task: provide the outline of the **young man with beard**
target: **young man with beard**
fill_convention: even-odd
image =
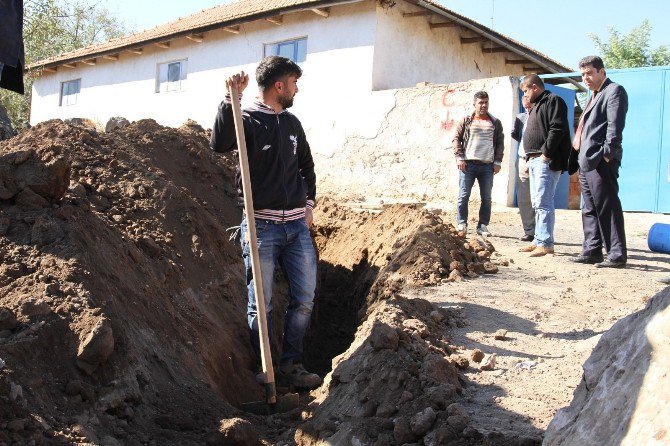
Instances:
[[[256,72],[259,94],[251,107],[245,109],[243,113],[244,130],[247,144],[258,246],[268,321],[268,330],[272,338],[272,289],[276,264],[280,265],[289,284],[289,301],[285,317],[282,353],[278,362],[278,377],[280,382],[311,389],[318,387],[322,381],[318,375],[309,372],[302,366],[303,340],[310,321],[316,284],[317,260],[309,229],[313,221],[312,210],[315,204],[316,182],[313,159],[300,121],[288,111],[298,91],[297,83],[302,74],[302,68],[285,57],[271,56],[261,60]],[[228,96],[220,105],[213,128],[210,146],[218,153],[236,149],[236,136],[231,102]],[[253,283],[247,228],[247,219],[243,217],[241,228],[241,240],[245,265],[248,294],[247,314],[252,347],[260,360],[256,302]],[[243,71],[226,79],[227,86],[235,85],[240,95],[248,85],[249,78]],[[236,178],[240,203],[243,203],[241,180],[239,170]]]

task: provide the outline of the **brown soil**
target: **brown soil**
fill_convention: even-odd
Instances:
[[[104,134],[82,121],[44,123],[0,144],[0,392],[0,444],[194,445],[199,444],[314,444],[333,435],[379,445],[448,439],[456,444],[480,444],[483,437],[459,403],[467,380],[456,369],[468,367],[467,359],[455,354],[447,331],[460,323],[453,315],[420,299],[407,300],[398,294],[405,287],[447,284],[499,270],[492,244],[464,238],[438,216],[415,205],[390,207],[382,212],[352,212],[324,198],[316,216],[315,241],[320,253],[320,281],[306,364],[326,376],[325,385],[311,394],[302,394],[303,406],[294,412],[268,417],[251,416],[237,409],[243,402],[263,399],[255,379],[256,365],[251,357],[245,319],[246,295],[239,245],[228,230],[239,224],[240,212],[235,205],[232,160],[209,151],[207,132],[193,123],[172,130],[147,119]],[[279,274],[275,311],[284,311],[286,291]]]

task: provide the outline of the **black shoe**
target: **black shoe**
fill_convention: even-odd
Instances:
[[[579,256],[572,258],[569,259],[571,262],[583,264],[598,264],[603,262],[604,258],[601,256],[591,256],[579,255]]]
[[[613,261],[608,259],[604,261],[599,263],[596,263],[595,266],[599,268],[625,268],[626,266],[626,262],[624,261]]]
[[[526,234],[521,237],[519,237],[519,240],[526,242],[532,241],[534,238],[534,236],[532,235]]]

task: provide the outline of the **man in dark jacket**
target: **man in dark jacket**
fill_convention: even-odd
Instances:
[[[23,27],[23,0],[0,0],[0,87],[22,94],[24,93],[23,76],[24,62]]]
[[[538,75],[533,74],[524,78],[520,86],[525,96],[533,105],[530,112],[523,137],[523,144],[529,168],[531,199],[535,213],[535,238],[532,244],[520,250],[524,252],[530,252],[531,257],[543,256],[554,252],[554,229],[555,219],[554,196],[561,173],[567,170],[570,147],[570,135],[566,105],[562,98],[545,90],[543,81]]]
[[[310,321],[316,284],[316,256],[309,230],[312,223],[312,210],[315,204],[316,182],[313,159],[300,121],[285,109],[292,107],[294,96],[298,91],[297,82],[303,72],[299,66],[287,58],[271,56],[261,61],[255,73],[260,94],[251,107],[244,110],[243,116],[244,130],[247,144],[258,246],[268,321],[268,330],[271,336],[272,288],[276,263],[280,264],[289,284],[289,302],[285,318],[282,354],[279,359],[278,378],[299,387],[312,389],[322,384],[319,375],[307,372],[301,363],[304,336]],[[220,105],[212,131],[211,146],[217,153],[236,149],[236,138],[230,96]],[[246,217],[241,223],[241,236],[248,288],[248,320],[253,348],[260,359],[257,313],[249,249]],[[241,94],[248,85],[249,77],[243,72],[227,78],[227,85],[235,84]],[[237,183],[240,202],[243,203],[241,180],[238,170]]]
[[[625,89],[607,78],[602,59],[596,56],[588,56],[580,61],[579,66],[584,83],[592,92],[592,96],[583,113],[578,126],[573,143],[575,150],[579,151],[580,182],[583,200],[582,216],[584,235],[584,240],[581,255],[572,260],[578,263],[595,263],[597,267],[624,268],[627,261],[627,253],[622,206],[618,194],[618,178],[622,157],[622,137],[628,106],[628,98]],[[605,261],[602,252],[603,243],[609,257]]]
[[[474,94],[474,112],[464,117],[457,126],[452,143],[453,148],[459,174],[459,188],[457,222],[457,227],[459,231],[467,232],[468,206],[469,199],[475,179],[479,185],[481,202],[476,230],[478,234],[485,236],[491,235],[488,227],[491,215],[493,177],[500,171],[504,148],[504,137],[502,125],[499,120],[488,113],[489,103],[489,95],[484,91],[480,91]]]

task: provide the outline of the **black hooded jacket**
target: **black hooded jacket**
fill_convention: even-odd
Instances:
[[[243,119],[249,162],[254,209],[288,210],[315,206],[316,178],[313,159],[303,128],[297,117],[285,110],[277,114],[272,108],[256,100],[253,105],[243,111]],[[225,100],[220,104],[212,131],[210,146],[215,152],[224,152],[235,150],[238,157],[235,128],[233,120],[232,104]],[[243,204],[241,179],[238,165],[236,180],[240,205]]]

